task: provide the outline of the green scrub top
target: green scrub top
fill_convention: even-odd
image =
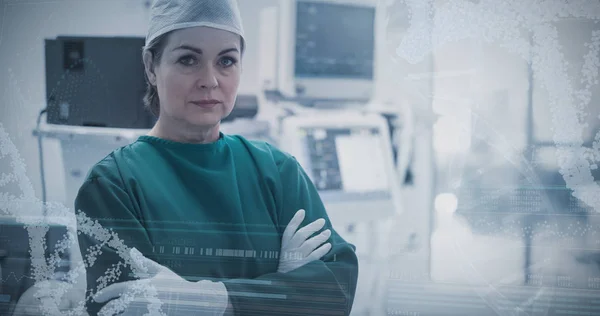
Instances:
[[[343,239],[332,227],[324,206],[314,185],[294,157],[265,142],[249,141],[243,137],[220,133],[218,141],[207,144],[181,143],[150,136],[142,136],[135,142],[114,151],[91,168],[76,197],[75,208],[106,228],[112,229],[127,246],[136,248],[147,257],[169,268],[187,280],[217,279],[225,283],[235,315],[349,315],[353,302],[358,274],[358,262],[354,246]],[[287,273],[277,272],[282,235],[288,223],[299,209],[306,209],[306,215],[302,227],[320,218],[326,218],[325,229],[331,229],[331,250],[323,258]],[[88,253],[100,253],[91,266],[86,266],[88,294],[97,292],[98,280],[111,266],[124,261],[112,248],[85,234],[78,234],[79,243],[84,261]],[[85,302],[89,315],[96,315],[103,305],[89,300]],[[125,266],[122,273],[114,278],[114,282],[133,280],[129,267]],[[93,251],[100,246],[100,252]]]

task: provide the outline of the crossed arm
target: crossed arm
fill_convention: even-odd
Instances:
[[[218,301],[218,294],[225,290],[225,304],[217,314],[244,315],[279,315],[289,313],[296,315],[312,315],[319,314],[348,315],[351,309],[356,288],[358,269],[357,259],[352,245],[345,242],[333,229],[316,190],[304,172],[293,158],[288,158],[280,167],[285,189],[277,199],[280,204],[279,223],[294,223],[293,217],[298,209],[305,209],[304,219],[296,222],[303,228],[310,227],[316,231],[322,228],[329,231],[328,241],[331,246],[323,245],[321,239],[312,239],[310,245],[300,250],[308,236],[296,239],[294,244],[288,243],[288,248],[281,253],[291,250],[302,253],[301,260],[281,262],[278,271],[260,276],[252,280],[240,279],[230,279],[219,282],[222,286],[215,286],[207,281],[180,283],[193,292],[210,292],[207,300]],[[125,234],[131,248],[136,248],[142,253],[152,253],[150,240],[141,224],[135,221],[136,217],[132,212],[131,200],[118,184],[109,179],[99,178],[91,178],[84,183],[76,201],[76,208],[88,213],[103,210],[111,214],[93,214],[93,219],[111,218],[110,227],[121,236]],[[95,263],[87,267],[88,298],[86,302],[89,315],[93,316],[100,312],[107,300],[114,298],[110,293],[96,301],[91,294],[95,294],[98,278],[116,263],[124,260],[106,244],[99,248],[96,240],[84,234],[79,234],[79,242],[83,257],[90,248],[102,252]],[[112,284],[133,284],[125,282],[137,281],[126,272],[108,278]],[[158,275],[162,278],[166,275],[175,279],[181,277],[172,274],[160,267],[156,267],[154,275],[150,274],[148,280]],[[285,240],[302,230],[290,229],[281,233],[283,248]],[[187,300],[203,300],[198,296],[191,296]],[[123,288],[116,287],[119,292],[123,293]],[[320,217],[325,220],[317,221]],[[171,311],[168,315],[176,314]],[[316,251],[315,255],[308,257]]]
[[[127,281],[113,284],[103,289],[92,298],[97,302],[104,303],[112,299],[117,299],[110,302],[101,309],[100,314],[107,314],[112,315],[120,312],[126,315],[133,315],[138,308],[135,304],[143,306],[147,299],[139,299],[129,303],[120,297],[127,293],[133,293],[137,290],[149,286],[156,290],[157,298],[162,301],[163,307],[171,313],[167,315],[185,315],[190,307],[196,312],[203,308],[193,308],[199,304],[207,306],[206,311],[218,315],[234,315],[235,311],[223,282],[202,281],[196,282],[188,282],[169,269],[143,256],[137,249],[133,248],[130,252],[129,257],[141,280]],[[321,259],[332,247],[329,243],[323,244],[329,237],[331,233],[327,230],[311,238],[307,238],[319,231],[324,225],[325,221],[320,219],[300,228],[299,226],[305,218],[305,210],[299,210],[285,229],[282,239],[282,249],[277,273],[287,273],[297,269],[313,261]],[[187,302],[193,306],[184,306]],[[178,298],[185,298],[183,302]],[[149,305],[148,310],[152,309]]]

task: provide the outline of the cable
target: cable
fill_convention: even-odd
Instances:
[[[41,123],[41,119],[44,114],[47,114],[48,109],[47,107],[41,110],[37,118],[36,127],[38,142],[41,181],[42,193],[42,198],[43,202],[42,206],[43,218],[45,222],[48,226],[48,230],[45,235],[46,244],[47,246],[45,250],[45,258],[49,258],[52,253],[54,248],[53,245],[57,245],[59,241],[55,238],[64,235],[59,232],[56,232],[57,227],[51,224],[48,218],[47,205],[47,198],[45,177],[44,160],[42,141],[43,137],[40,127]],[[61,256],[61,260],[55,268],[57,270],[52,274],[52,279],[55,280],[67,282],[65,276],[71,268],[71,253],[68,248]]]
[[[45,219],[47,215],[46,208],[46,204],[47,200],[46,191],[45,175],[43,158],[44,158],[43,154],[42,137],[43,139],[42,133],[40,130],[41,119],[43,115],[47,112],[47,108],[43,108],[45,109],[41,110],[37,118],[36,128],[38,141],[38,147],[40,166],[41,184],[42,192],[43,212],[43,216]]]

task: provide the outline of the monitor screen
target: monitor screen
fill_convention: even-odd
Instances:
[[[295,61],[295,77],[362,79],[373,80],[374,56],[374,48],[375,8],[352,5],[335,4],[304,1],[297,1]]]
[[[297,158],[319,191],[341,191],[350,193],[381,192],[387,192],[389,188],[388,174],[390,171],[386,169],[384,148],[379,130],[375,128],[317,128],[311,127],[300,129],[303,148],[302,152]]]

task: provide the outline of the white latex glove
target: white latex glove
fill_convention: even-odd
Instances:
[[[137,249],[133,248],[130,253],[133,263],[142,271],[146,270],[148,274],[141,276],[147,278],[143,279],[112,284],[98,292],[94,297],[95,301],[102,303],[114,298],[116,299],[108,303],[100,310],[99,315],[149,315],[153,316],[162,315],[174,316],[205,315],[223,315],[228,303],[228,293],[223,283],[206,280],[191,282],[184,279],[169,269],[143,256]],[[143,295],[144,291],[151,295]]]
[[[81,289],[74,288],[72,284],[56,280],[47,280],[35,284],[25,292],[23,294],[16,305],[13,315],[26,316],[51,315],[63,315],[75,308],[79,303],[84,301],[85,295]],[[59,289],[63,287],[70,289],[60,298],[54,297],[57,293],[62,293]],[[50,291],[43,291],[44,287]]]
[[[330,251],[331,247],[330,243],[322,245],[331,235],[331,231],[328,229],[313,237],[307,240],[307,238],[321,229],[325,224],[325,219],[321,218],[309,224],[302,228],[298,229],[305,217],[305,210],[299,210],[290,221],[286,228],[282,237],[282,243],[279,261],[278,272],[286,273],[303,266],[312,261],[320,259]]]

